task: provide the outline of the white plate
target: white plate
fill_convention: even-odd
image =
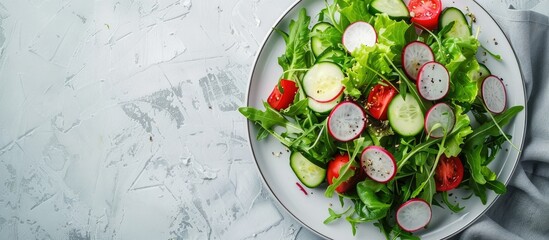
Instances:
[[[351,228],[348,222],[342,220],[326,225],[322,222],[329,216],[327,208],[341,209],[337,195],[330,199],[324,196],[324,188],[312,189],[307,189],[308,195],[303,194],[296,184],[298,180],[290,168],[289,163],[289,154],[283,146],[271,137],[260,142],[256,141],[257,127],[249,121],[248,126],[251,148],[260,172],[266,184],[278,202],[298,221],[315,233],[325,238],[340,239],[364,239],[364,235],[369,239],[385,239],[378,229],[371,224],[360,224],[356,236],[352,235]],[[444,0],[442,5],[459,7],[462,11],[473,13],[476,17],[474,32],[480,27],[479,37],[481,44],[490,50],[502,56],[503,61],[497,61],[479,49],[478,57],[495,75],[502,76],[508,92],[508,106],[521,105],[525,106],[525,89],[516,56],[507,39],[499,27],[486,11],[475,2],[470,0]],[[466,208],[458,214],[452,214],[449,210],[433,206],[433,217],[427,229],[415,233],[423,239],[441,239],[450,237],[468,226],[483,214],[490,207],[497,197],[495,193],[488,191],[488,203],[484,206],[475,195],[468,200],[462,200],[470,194],[462,190],[453,192],[451,200],[459,201],[460,205]],[[277,62],[277,58],[284,52],[285,44],[279,34],[271,31],[265,40],[261,48],[252,71],[248,94],[248,105],[263,109],[262,102],[266,99],[273,88],[282,72]],[[517,164],[520,153],[512,148],[506,145],[490,166],[498,175],[498,179],[507,184]],[[324,6],[324,1],[314,0],[304,0],[297,2],[284,13],[274,27],[286,30],[291,19],[297,19],[297,13],[302,8],[306,8],[313,24],[316,20],[316,15]],[[506,128],[506,132],[512,135],[513,143],[521,149],[523,143],[526,124],[526,110],[522,110]],[[347,202],[346,207],[351,206]]]

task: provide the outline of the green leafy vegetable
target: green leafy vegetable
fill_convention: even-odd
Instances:
[[[302,9],[299,13],[297,21],[292,20],[289,25],[289,34],[282,34],[286,44],[286,50],[284,54],[278,58],[278,62],[284,71],[283,78],[295,80],[300,79],[300,71],[294,71],[297,69],[305,69],[311,66],[314,61],[310,50],[309,39],[309,35],[310,31],[309,26],[310,22],[310,18],[307,14],[305,9]]]
[[[387,190],[386,185],[378,183],[372,180],[366,180],[357,184],[357,191],[361,201],[364,205],[360,210],[359,215],[361,218],[368,221],[380,219],[386,216],[391,206],[391,202],[379,196],[385,194]]]
[[[467,73],[471,71],[479,71],[479,66],[475,56],[475,55],[480,45],[477,39],[473,37],[467,38],[449,38],[443,39],[441,44],[435,43],[431,45],[437,61],[445,65],[450,75],[450,89],[447,98],[463,104],[469,104],[473,103],[477,96],[478,92],[478,84]]]

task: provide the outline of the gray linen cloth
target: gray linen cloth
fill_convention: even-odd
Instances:
[[[486,214],[471,226],[463,231],[457,238],[462,239],[496,239],[500,240],[513,239],[549,239],[549,16],[549,0],[537,1],[519,1],[515,0],[499,1],[491,1],[477,0],[493,16],[509,39],[518,57],[523,73],[527,95],[527,126],[525,142],[520,162],[509,184],[507,193],[499,198]]]

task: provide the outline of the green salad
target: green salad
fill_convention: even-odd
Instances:
[[[488,190],[500,194],[507,192],[505,186],[488,166],[507,141],[512,146],[509,135],[502,130],[524,107],[507,105],[505,86],[497,75],[476,59],[476,54],[482,47],[466,15],[460,9],[446,6],[439,0],[411,0],[407,5],[401,0],[335,0],[326,3],[326,7],[312,16],[302,9],[286,31],[275,29],[286,44],[285,52],[277,59],[283,71],[271,94],[265,97],[264,108],[242,107],[238,110],[259,129],[257,139],[275,138],[290,151],[289,164],[300,184],[310,188],[325,188],[325,196],[331,198],[335,193],[342,199],[347,198],[353,203],[342,212],[337,212],[330,208],[324,223],[329,224],[334,221],[348,220],[354,235],[358,224],[373,223],[388,238],[417,239],[413,232],[429,227],[432,206],[441,207],[453,212],[460,212],[464,207],[449,200],[450,190],[463,187],[486,203]],[[497,55],[489,53],[499,61],[504,61]]]

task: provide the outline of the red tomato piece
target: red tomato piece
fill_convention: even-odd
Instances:
[[[442,10],[442,4],[440,0],[410,0],[408,7],[411,17],[411,22],[415,23],[416,25],[420,25],[430,30],[437,28],[438,24],[438,19],[440,14]]]
[[[463,178],[464,170],[463,165],[459,157],[454,157],[448,158],[444,155],[442,155],[435,170],[435,182],[437,191],[448,191],[457,187],[461,182]]]
[[[337,154],[333,160],[332,160],[328,163],[327,174],[327,183],[332,184],[334,179],[335,179],[339,176],[339,172],[342,166],[346,164],[349,160],[349,155],[347,154]],[[355,178],[352,177],[352,178],[340,184],[335,190],[339,193],[343,193],[347,191],[353,187],[355,182]],[[356,167],[352,166],[351,167],[352,170],[356,171]]]
[[[278,111],[286,108],[292,103],[297,92],[298,88],[295,82],[291,80],[282,79],[280,82],[280,86],[283,91],[281,92],[278,85],[276,85],[267,100],[268,104],[273,108]]]
[[[397,92],[393,87],[387,84],[376,84],[371,90],[369,94],[366,107],[370,113],[370,115],[376,119],[381,120],[387,120],[387,114],[388,106],[391,101]]]

